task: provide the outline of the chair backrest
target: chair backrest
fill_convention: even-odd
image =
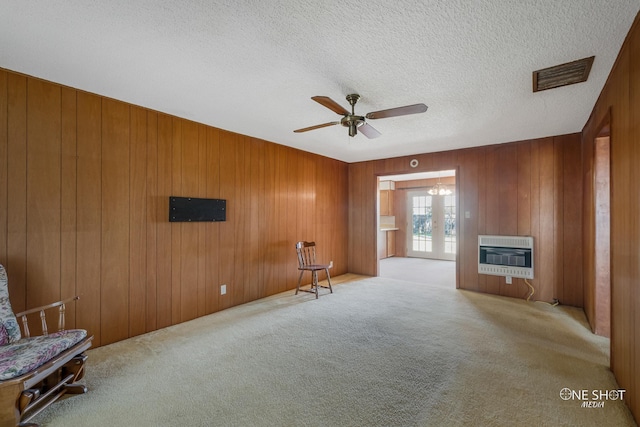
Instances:
[[[10,304],[8,288],[8,280],[6,272],[3,266],[0,264],[0,345],[4,345],[21,339],[21,334],[18,322]]]
[[[296,243],[296,248],[298,259],[300,269],[306,266],[316,264],[316,246],[315,242],[300,241]]]

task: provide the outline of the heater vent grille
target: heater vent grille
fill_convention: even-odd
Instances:
[[[532,248],[533,242],[533,238],[524,236],[498,236],[481,235],[479,238],[479,246],[496,246],[500,247],[521,248]]]
[[[524,278],[533,279],[533,237],[529,236],[510,236],[480,235],[478,238],[478,273],[483,274]]]
[[[595,56],[587,58],[539,70],[533,72],[533,92],[536,92],[587,81]]]

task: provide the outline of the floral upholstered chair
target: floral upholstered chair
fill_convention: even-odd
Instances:
[[[9,298],[7,273],[0,264],[0,425],[34,425],[27,422],[35,415],[66,393],[84,393],[88,390],[84,385],[76,383],[84,376],[84,365],[87,357],[83,352],[91,346],[92,336],[87,336],[87,331],[80,329],[64,330],[64,315],[66,303],[77,300],[77,297],[14,314]],[[41,316],[42,335],[32,337],[29,329],[28,316],[37,313]],[[58,331],[49,334],[46,321],[46,311],[58,308]],[[23,332],[19,328],[18,317],[23,322]]]

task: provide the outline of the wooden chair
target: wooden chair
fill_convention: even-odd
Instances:
[[[318,288],[322,287],[330,290],[331,294],[333,292],[331,284],[329,270],[332,266],[332,263],[326,265],[316,263],[316,246],[315,242],[300,241],[296,243],[296,248],[299,265],[298,269],[300,272],[296,292],[296,296],[299,291],[315,293],[316,299],[318,298]],[[301,281],[305,271],[310,271],[312,274],[311,289],[300,289]],[[324,270],[327,278],[328,286],[319,285],[318,280],[318,271]]]
[[[4,267],[0,264],[0,426],[37,426],[29,421],[40,412],[65,394],[81,394],[87,392],[87,387],[77,382],[84,377],[84,368],[87,357],[84,352],[90,347],[93,336],[88,336],[86,330],[76,329],[65,330],[65,316],[66,304],[79,299],[75,297],[14,314],[9,300],[7,276]],[[46,310],[58,311],[58,327],[56,332],[49,333],[46,318]],[[40,318],[41,328],[41,335],[32,336],[27,318],[33,314]],[[23,331],[20,331],[18,319],[22,321]]]

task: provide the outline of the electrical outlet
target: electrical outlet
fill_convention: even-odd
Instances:
[[[506,284],[512,284],[512,277],[510,276],[506,276]]]
[[[226,284],[224,284],[220,286],[220,293],[221,295],[225,295],[227,290],[226,288]]]

